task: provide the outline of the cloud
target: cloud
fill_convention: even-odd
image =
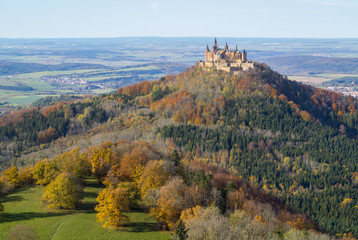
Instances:
[[[154,1],[153,4],[152,2],[150,6],[152,10],[157,10],[159,8],[160,2],[157,0],[158,1]]]

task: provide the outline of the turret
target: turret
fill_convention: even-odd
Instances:
[[[247,61],[247,53],[245,49],[242,54],[242,61],[245,62]]]
[[[226,50],[228,50],[228,46],[227,41],[224,48]]]
[[[206,51],[210,51],[209,46],[208,48],[208,44],[206,50]]]
[[[215,36],[214,46],[217,47],[217,40]]]

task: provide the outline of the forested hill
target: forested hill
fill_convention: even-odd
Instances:
[[[0,119],[0,146],[2,166],[7,167],[11,163],[20,166],[30,165],[45,158],[53,158],[57,154],[70,151],[75,147],[84,152],[89,151],[91,145],[97,146],[106,141],[117,142],[124,139],[130,141],[145,140],[163,154],[156,154],[165,158],[174,148],[178,151],[184,165],[194,171],[178,173],[188,187],[196,184],[206,190],[204,197],[215,187],[219,201],[206,200],[200,204],[204,208],[212,204],[217,205],[222,212],[233,209],[229,197],[244,191],[245,199],[244,204],[239,197],[237,207],[251,213],[254,218],[257,211],[246,201],[251,200],[271,204],[278,220],[291,221],[291,225],[300,230],[315,228],[340,236],[350,233],[358,237],[358,153],[357,136],[358,124],[357,99],[288,80],[264,64],[258,64],[255,69],[235,75],[213,70],[207,70],[194,66],[180,74],[168,76],[152,82],[144,82],[119,89],[115,93],[68,102],[57,102],[50,105],[13,113]],[[236,176],[242,179],[258,191],[251,195],[233,183]],[[291,214],[304,214],[299,218],[284,218],[282,213],[277,210],[278,206]],[[108,163],[104,173],[117,164],[115,160]],[[179,218],[180,214],[171,220],[169,228]],[[218,176],[231,176],[224,181]],[[269,219],[257,220],[262,225]],[[198,175],[193,173],[199,169],[203,171]],[[119,169],[112,169],[111,176]]]

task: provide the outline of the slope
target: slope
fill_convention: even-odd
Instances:
[[[282,208],[282,202],[293,212],[305,214],[318,223],[319,228],[334,234],[341,234],[352,232],[357,236],[358,232],[358,201],[357,186],[358,182],[357,113],[358,104],[356,99],[291,81],[262,64],[254,69],[236,76],[216,71],[207,71],[195,66],[176,76],[171,75],[154,82],[144,82],[119,89],[116,93],[90,98],[83,101],[62,102],[20,113],[15,113],[3,119],[0,131],[4,164],[15,156],[19,164],[26,164],[67,150],[74,146],[79,146],[84,149],[107,140],[116,141],[123,139],[132,140],[144,139],[157,142],[164,148],[169,145],[176,147],[190,159],[228,170],[225,174],[240,176],[265,194],[260,198],[259,194],[249,196],[264,202],[276,202]]]

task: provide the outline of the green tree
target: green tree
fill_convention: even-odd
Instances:
[[[183,219],[179,219],[179,220],[176,227],[175,231],[175,235],[177,239],[182,240],[184,240],[188,238],[187,230],[185,225],[183,221],[181,220]]]

